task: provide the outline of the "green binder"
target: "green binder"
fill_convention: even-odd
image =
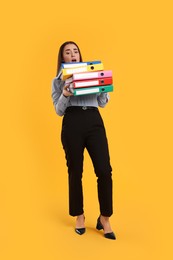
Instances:
[[[102,86],[97,86],[89,87],[85,88],[73,89],[73,92],[74,96],[85,95],[90,94],[101,93],[108,92],[112,92],[113,90],[113,85],[106,85]]]

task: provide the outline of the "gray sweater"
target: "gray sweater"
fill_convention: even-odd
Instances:
[[[66,108],[70,106],[84,106],[103,107],[106,105],[110,98],[109,94],[107,93],[92,94],[77,96],[64,97],[62,93],[65,82],[66,81],[61,80],[56,77],[56,78],[53,79],[52,84],[52,96],[53,102],[56,112],[59,116],[63,116],[65,113]]]

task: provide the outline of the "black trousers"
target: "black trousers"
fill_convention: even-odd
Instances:
[[[106,134],[104,124],[98,109],[87,109],[85,110],[80,107],[70,107],[66,109],[66,112],[63,118],[61,138],[63,147],[65,152],[68,170],[69,184],[69,213],[71,216],[75,216],[83,214],[83,199],[82,180],[84,153],[84,149],[86,148],[89,154],[92,161],[95,173],[97,177],[98,197],[100,208],[100,214],[104,216],[111,216],[113,212],[112,207],[112,169],[110,163],[110,159]]]

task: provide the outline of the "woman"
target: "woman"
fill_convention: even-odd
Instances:
[[[97,220],[96,228],[99,230],[103,229],[105,238],[116,239],[115,235],[112,230],[110,225],[109,218],[113,213],[112,206],[112,169],[110,163],[108,145],[103,121],[99,112],[98,106],[103,107],[107,104],[109,97],[108,93],[92,94],[81,96],[74,96],[69,90],[67,85],[65,85],[65,81],[61,80],[61,75],[60,71],[61,63],[74,62],[82,62],[82,58],[80,50],[78,46],[75,42],[69,41],[62,44],[59,50],[57,70],[57,76],[53,79],[52,88],[52,97],[56,112],[59,116],[63,116],[61,139],[67,162],[69,185],[69,214],[72,216],[76,216],[76,223],[75,232],[81,235],[84,234],[86,230],[85,225],[85,220],[83,206],[82,176],[83,168],[83,157],[84,149],[86,148],[91,158],[97,178],[98,188],[98,196],[100,208],[100,215]]]

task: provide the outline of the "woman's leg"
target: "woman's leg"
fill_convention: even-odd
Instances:
[[[73,116],[71,113],[69,117],[69,115],[64,117],[61,137],[63,146],[65,153],[68,170],[69,192],[69,214],[72,216],[77,216],[83,214],[83,197],[82,182],[83,162],[84,142],[79,130],[80,125],[75,125],[73,119],[72,121]]]
[[[95,116],[93,119],[93,125],[92,129],[88,134],[87,138],[86,147],[92,160],[95,171],[97,177],[98,189],[98,196],[100,207],[100,212],[102,216],[109,217],[111,216],[113,212],[113,208],[112,203],[113,205],[112,196],[112,169],[110,163],[110,159],[107,139],[103,122],[99,113],[99,112],[96,111]]]

